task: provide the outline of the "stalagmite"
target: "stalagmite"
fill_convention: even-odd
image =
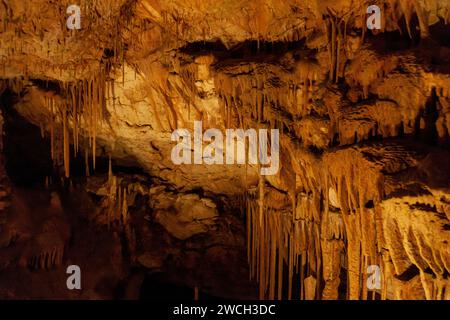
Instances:
[[[313,276],[309,276],[304,280],[305,290],[305,299],[308,300],[314,300],[316,294],[315,289],[316,291],[316,286],[317,282],[315,278]]]

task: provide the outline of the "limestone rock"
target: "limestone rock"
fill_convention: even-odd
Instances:
[[[193,0],[81,1],[82,29],[69,31],[65,26],[67,1],[34,0],[31,4],[16,0],[0,4],[0,116],[0,264],[0,270],[8,270],[8,277],[0,277],[9,287],[0,286],[0,297],[36,297],[22,292],[26,279],[40,280],[42,269],[60,268],[63,261],[80,259],[94,268],[84,298],[111,297],[116,290],[109,284],[132,278],[126,265],[162,272],[171,280],[230,297],[242,289],[246,298],[254,288],[243,278],[257,282],[260,299],[449,299],[450,183],[450,118],[449,1],[433,0],[337,0],[283,1]],[[194,121],[202,121],[203,129],[279,129],[280,168],[275,175],[261,177],[258,164],[174,164],[170,154],[176,143],[171,136],[176,129],[193,130]],[[50,163],[47,177],[25,192],[11,183],[15,176],[7,170],[27,151],[46,154],[42,161]],[[367,30],[365,9],[376,3],[383,11],[380,30]],[[366,284],[370,265],[381,272],[381,289],[370,289]],[[63,191],[58,202],[45,187]],[[102,261],[115,261],[102,269]],[[230,272],[229,261],[237,267]],[[94,240],[97,236],[110,244]]]
[[[207,232],[214,224],[215,218],[219,216],[215,203],[209,199],[203,198],[201,199],[197,194],[188,194],[177,197],[174,204],[165,202],[163,208],[161,203],[155,208],[156,212],[155,217],[158,222],[165,227],[167,231],[175,237],[181,240],[185,240],[195,235]]]

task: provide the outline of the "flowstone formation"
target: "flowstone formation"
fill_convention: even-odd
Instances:
[[[54,294],[61,298],[90,298],[137,297],[144,274],[163,274],[165,279],[215,296],[239,298],[293,299],[450,299],[450,41],[450,0],[276,0],[80,0],[81,29],[68,30],[66,9],[73,1],[3,1],[0,5],[0,85],[5,166],[0,158],[0,282],[0,297],[55,297],[22,288],[18,279],[32,268],[48,270],[40,275],[56,286],[67,265],[81,261],[87,266],[95,253],[86,290],[79,294],[57,289]],[[203,129],[278,129],[280,133],[280,165],[277,174],[263,176],[256,164],[176,165],[171,161],[172,132],[179,128],[193,129],[195,121],[202,121]],[[36,167],[48,169],[34,175],[48,195],[35,216],[30,212],[31,202],[16,181],[26,170],[16,162],[21,144],[42,155]],[[373,4],[381,8],[381,29],[369,30],[367,8]],[[95,233],[108,242],[92,242]],[[62,196],[49,191],[63,189]]]

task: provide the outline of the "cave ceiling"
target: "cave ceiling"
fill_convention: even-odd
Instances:
[[[260,298],[345,299],[450,299],[450,105],[450,0],[283,0],[79,0],[80,28],[68,29],[68,8],[74,1],[26,0],[3,0],[0,4],[0,92],[13,96],[10,108],[25,121],[39,128],[60,177],[69,181],[74,174],[73,167],[81,161],[88,176],[81,185],[87,194],[94,195],[103,211],[91,214],[90,223],[105,226],[119,220],[120,232],[128,240],[131,263],[151,269],[164,267],[168,256],[181,257],[180,249],[168,246],[156,252],[150,248],[154,236],[140,223],[133,223],[133,211],[140,205],[136,199],[144,196],[152,214],[142,216],[158,225],[171,242],[208,246],[195,238],[205,234],[222,245],[197,255],[196,262],[211,258],[225,260],[229,247],[240,246],[249,265],[229,276],[235,284],[241,276],[252,279]],[[178,129],[194,130],[194,122],[201,122],[203,130],[216,129],[224,133],[229,129],[279,130],[279,167],[275,175],[261,175],[259,164],[175,164],[170,156],[176,143],[171,135]],[[33,233],[10,218],[0,220],[4,226],[0,231],[0,270],[16,265],[44,268],[63,265],[65,245],[70,237],[69,222],[50,217],[57,230]],[[380,28],[369,30],[367,8],[372,4],[381,8]],[[366,284],[374,266],[382,271],[381,283],[375,290]],[[220,282],[211,291],[237,296]],[[14,251],[14,234],[26,249]],[[94,172],[105,162],[107,167],[102,178]],[[241,236],[232,236],[234,224]]]

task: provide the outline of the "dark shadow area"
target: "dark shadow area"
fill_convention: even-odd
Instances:
[[[200,41],[187,44],[184,48],[180,48],[180,52],[185,53],[194,57],[207,54],[212,54],[217,57],[219,61],[234,60],[265,61],[274,61],[279,62],[279,57],[290,51],[309,50],[306,46],[304,38],[299,40],[286,42],[282,41],[276,41],[270,42],[266,41],[248,40],[237,44],[230,48],[227,48],[221,41],[209,42]],[[298,52],[293,52],[296,59],[299,54]]]
[[[425,127],[423,131],[423,139],[426,144],[433,146],[437,145],[438,141],[438,134],[436,126],[436,122],[439,117],[439,114],[437,109],[438,99],[436,92],[436,88],[433,86],[430,97],[427,99],[423,113],[422,117],[423,117]]]
[[[41,133],[39,128],[31,124],[14,110],[12,106],[16,103],[16,98],[10,91],[6,91],[1,98],[1,102],[4,119],[4,152],[6,163],[6,170],[12,182],[20,186],[33,186],[37,184],[43,184],[47,177],[52,175],[52,164],[50,152],[50,142],[41,137]]]
[[[195,295],[195,289],[187,286],[173,283],[167,280],[163,273],[154,273],[146,276],[142,284],[140,291],[140,300],[172,301],[177,300],[194,301]],[[222,301],[224,299],[210,295],[200,290],[198,292],[198,300],[203,301]]]

